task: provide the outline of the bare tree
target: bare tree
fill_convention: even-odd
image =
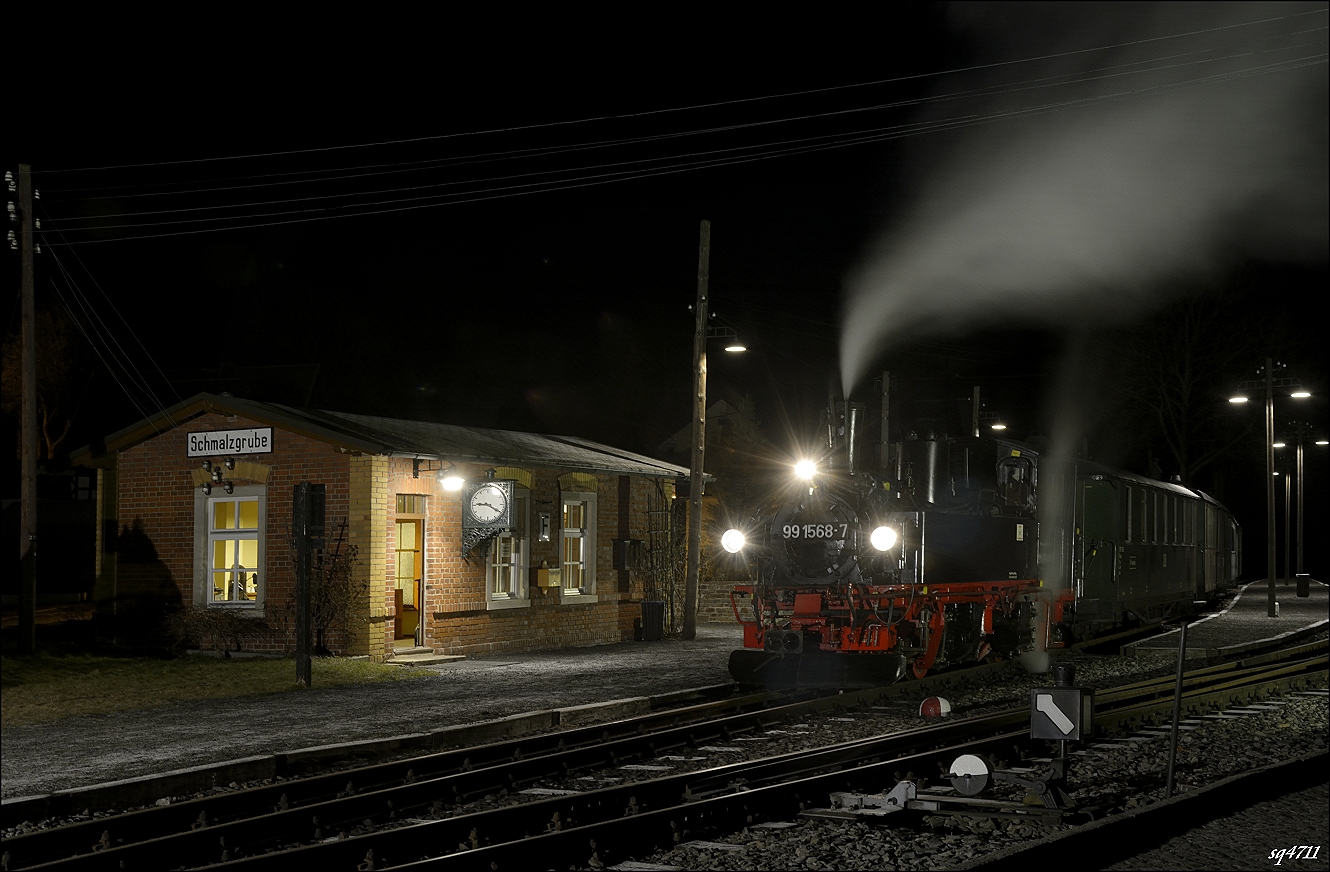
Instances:
[[[67,318],[44,309],[36,314],[35,331],[37,339],[35,354],[37,373],[37,405],[40,458],[53,459],[69,432],[75,413],[90,380],[84,352],[86,348],[73,325]],[[21,336],[16,330],[6,337],[0,357],[0,394],[4,413],[18,418],[21,401]]]
[[[1268,316],[1249,304],[1244,310],[1244,294],[1229,291],[1187,294],[1146,321],[1109,335],[1109,344],[1101,350],[1101,359],[1111,362],[1104,369],[1105,382],[1120,397],[1124,418],[1121,422],[1145,437],[1147,444],[1162,444],[1183,482],[1190,483],[1252,438],[1252,428],[1260,422],[1254,415],[1235,420],[1226,401],[1239,380],[1250,377],[1255,364],[1277,347],[1279,333]]]

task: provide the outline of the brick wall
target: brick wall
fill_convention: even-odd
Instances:
[[[283,652],[291,650],[290,622],[281,613],[294,591],[294,555],[288,542],[292,487],[303,480],[326,484],[329,536],[346,520],[348,541],[358,547],[357,574],[370,593],[347,639],[331,639],[333,651],[384,659],[393,649],[396,622],[395,605],[396,495],[425,495],[423,618],[426,646],[445,653],[471,653],[604,644],[633,638],[635,620],[640,617],[641,581],[614,567],[614,539],[646,539],[647,496],[656,486],[649,478],[597,475],[595,600],[566,603],[560,591],[529,587],[529,606],[506,609],[488,609],[485,559],[475,553],[469,562],[461,557],[461,494],[443,491],[433,470],[414,477],[412,459],[344,454],[324,443],[275,428],[273,453],[239,457],[267,469],[264,607],[257,612],[272,629],[257,633],[245,646],[264,651]],[[186,458],[186,433],[200,430],[248,428],[265,424],[210,413],[120,453],[114,477],[117,487],[117,522],[123,529],[137,525],[152,543],[185,602],[193,600],[196,471],[202,458]],[[531,479],[529,566],[559,565],[560,471],[528,469]],[[551,542],[539,542],[536,534],[539,513],[551,514]],[[484,465],[459,466],[470,481],[484,477]],[[236,478],[237,485],[258,483]]]
[[[641,585],[626,572],[614,570],[614,539],[619,538],[645,539],[646,499],[654,483],[643,478],[597,475],[596,601],[567,604],[558,590],[529,589],[529,607],[488,610],[485,564],[478,554],[469,562],[461,560],[460,496],[439,491],[442,510],[444,524],[434,562],[427,561],[428,644],[438,652],[463,654],[605,644],[634,638],[634,620],[640,616]],[[557,470],[527,469],[531,474],[531,567],[560,565],[559,526],[561,510]],[[551,542],[539,542],[534,530],[541,512],[552,515]],[[484,474],[482,466],[462,470],[472,481]]]
[[[122,533],[136,527],[148,538],[185,602],[194,601],[194,506],[196,486],[192,478],[203,459],[186,457],[186,434],[191,432],[267,426],[257,421],[209,413],[119,453],[116,463],[116,517],[105,519],[117,523]],[[327,485],[326,517],[331,530],[348,514],[350,458],[325,443],[275,429],[272,454],[236,455],[234,459],[251,461],[267,469],[266,483],[234,477],[236,484],[266,484],[266,505],[264,603],[256,614],[276,629],[282,623],[277,611],[285,608],[295,589],[294,556],[288,541],[293,487],[304,480]],[[257,632],[247,646],[277,653],[288,649],[291,641],[279,628],[269,632]],[[214,495],[222,494],[220,486],[215,486]]]

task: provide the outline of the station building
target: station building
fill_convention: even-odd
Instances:
[[[587,440],[303,409],[204,392],[76,453],[75,462],[98,469],[96,600],[100,614],[125,614],[135,600],[174,601],[197,610],[222,610],[253,621],[246,648],[274,653],[293,650],[295,558],[291,527],[294,486],[303,482],[325,485],[325,555],[355,551],[349,582],[358,599],[331,650],[381,660],[405,649],[461,654],[599,644],[631,639],[642,614],[643,584],[630,570],[635,552],[660,532],[655,519],[671,514],[676,485],[688,477],[688,469]],[[445,477],[463,478],[461,489],[446,489]]]

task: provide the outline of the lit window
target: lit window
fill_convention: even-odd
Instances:
[[[227,496],[207,500],[208,528],[209,577],[211,582],[208,598],[209,603],[245,603],[256,604],[260,599],[260,561],[259,556],[260,534],[260,497]]]
[[[491,543],[487,574],[490,608],[514,607],[529,604],[527,579],[529,544],[528,536],[529,490],[515,483],[514,490],[512,528],[498,534]]]
[[[562,505],[561,561],[563,592],[564,596],[591,595],[595,594],[595,537],[594,522],[596,507],[596,497],[595,493],[579,494],[565,493]]]

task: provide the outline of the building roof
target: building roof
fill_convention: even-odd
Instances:
[[[578,471],[676,478],[690,475],[687,468],[577,437],[538,434],[298,408],[202,392],[156,415],[107,436],[103,442],[74,451],[73,462],[88,464],[105,455],[125,450],[207,413],[241,417],[318,440],[350,453],[406,457],[515,466],[530,466]]]

